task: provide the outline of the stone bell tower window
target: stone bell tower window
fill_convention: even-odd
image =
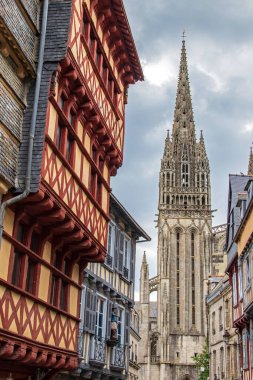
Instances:
[[[184,187],[188,187],[189,185],[189,165],[188,163],[184,163],[182,164],[181,173],[181,185]]]

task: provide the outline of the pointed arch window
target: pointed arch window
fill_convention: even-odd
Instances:
[[[178,231],[176,234],[176,323],[179,327],[180,323],[180,234]]]
[[[182,174],[181,179],[181,183],[183,187],[188,187],[189,185],[189,164],[187,163],[183,163],[182,166],[181,172]]]
[[[195,325],[196,321],[195,308],[195,237],[194,232],[191,232],[191,277],[192,295],[192,325]]]

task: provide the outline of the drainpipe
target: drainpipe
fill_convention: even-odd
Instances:
[[[30,193],[31,181],[32,158],[33,152],[35,131],[37,116],[39,97],[43,65],[44,53],[45,46],[46,32],[48,13],[48,0],[44,0],[43,7],[42,23],[39,53],[38,61],[37,74],[35,88],[34,101],[32,114],[30,127],[29,138],[28,153],[26,173],[25,182],[25,190],[20,194],[2,203],[0,209],[0,247],[1,247],[3,228],[4,218],[6,206],[7,207],[27,197]]]

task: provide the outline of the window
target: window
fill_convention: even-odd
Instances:
[[[68,283],[64,282],[66,281],[61,281],[60,294],[60,308],[63,310],[67,311],[67,305],[68,289]]]
[[[29,292],[32,293],[34,292],[35,276],[36,265],[35,261],[34,261],[29,257],[28,259],[26,279],[26,285],[25,290]]]
[[[151,356],[157,356],[157,338],[156,336],[152,336],[151,341]]]
[[[22,266],[24,261],[24,257],[25,255],[18,250],[15,246],[13,254],[13,261],[11,279],[11,283],[16,286],[21,286],[21,274]],[[20,243],[24,244],[25,238],[25,228],[24,224],[20,223],[18,223],[17,227],[16,238]]]
[[[62,137],[63,127],[59,124],[58,123],[56,134],[56,138],[55,143],[58,149],[60,150],[61,148],[61,143]]]
[[[222,319],[223,315],[222,310],[222,306],[220,306],[219,309],[219,329],[220,331],[223,330],[223,317]]]
[[[97,176],[95,171],[92,168],[91,170],[90,179],[89,186],[89,190],[92,195],[95,196],[96,184],[96,180]]]
[[[213,351],[213,356],[212,354],[213,360],[213,375],[216,375],[216,351]]]
[[[232,278],[232,286],[233,290],[232,288],[233,296],[233,304],[234,306],[237,305],[237,298],[238,300],[237,293],[237,274],[238,273],[234,272]]]
[[[55,306],[56,306],[57,300],[57,277],[54,275],[52,275],[51,286],[50,303]]]
[[[15,247],[14,254],[13,268],[12,273],[11,282],[13,285],[20,286],[21,272],[21,265],[23,256]]]
[[[101,205],[102,201],[102,183],[100,179],[98,178],[97,182],[96,197],[95,197],[98,203]]]
[[[30,245],[30,248],[33,252],[37,253],[39,248],[40,235],[37,232],[33,231],[32,233]]]
[[[183,163],[182,166],[182,178],[181,185],[185,187],[188,187],[189,185],[189,167],[188,163]]]
[[[63,262],[63,271],[67,276],[71,276],[70,272],[71,266],[70,260],[67,258],[65,258]]]
[[[130,278],[130,270],[131,252],[131,242],[129,238],[124,234],[122,234],[121,245],[121,247],[123,255],[123,275],[125,278],[129,280]]]
[[[247,369],[248,367],[248,333],[246,327],[242,332],[242,337],[243,353],[243,369]]]
[[[176,316],[176,321],[177,325],[180,325],[180,234],[178,231],[176,234],[176,275],[176,291],[177,297]]]
[[[241,263],[239,261],[238,272],[238,281],[239,293],[240,301],[243,297],[243,284],[242,269]]]
[[[224,376],[223,377],[224,370],[224,350],[222,346],[220,349],[220,367],[222,379]]]
[[[195,303],[195,236],[193,232],[191,234],[191,259],[192,283],[192,325],[194,325],[196,324],[196,320]]]
[[[249,288],[251,284],[251,280],[250,261],[249,255],[247,255],[245,260],[246,264],[246,288]]]
[[[129,269],[130,267],[130,240],[125,237],[124,242],[124,266]]]
[[[114,255],[115,249],[115,226],[111,221],[108,228],[108,235],[107,248],[107,252],[106,263],[111,266],[113,266]]]
[[[104,338],[105,338],[105,317],[106,315],[105,310],[106,304],[106,300],[100,297],[97,297],[96,319],[95,329],[95,333],[97,337],[101,340]]]
[[[228,298],[225,302],[225,310],[226,326],[226,330],[229,326],[230,328],[230,303]]]
[[[215,327],[215,312],[213,312],[212,315],[212,332],[214,336],[216,332]]]
[[[124,310],[120,308],[118,310],[118,343],[120,344],[124,344],[124,314]]]
[[[71,133],[67,133],[66,150],[66,156],[65,156],[67,161],[71,164],[72,164],[73,148],[73,139],[71,135],[69,134]]]

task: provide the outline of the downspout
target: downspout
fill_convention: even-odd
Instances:
[[[20,194],[2,203],[0,209],[0,248],[1,246],[3,230],[3,226],[5,213],[5,208],[25,198],[29,195],[30,191],[31,183],[31,178],[32,160],[34,144],[34,138],[36,125],[38,106],[41,81],[43,67],[44,53],[45,46],[46,32],[48,13],[48,0],[44,0],[43,7],[42,23],[39,53],[38,61],[37,74],[35,86],[34,102],[31,120],[29,136],[28,154],[27,159],[27,164],[25,182],[25,187],[24,191]]]

